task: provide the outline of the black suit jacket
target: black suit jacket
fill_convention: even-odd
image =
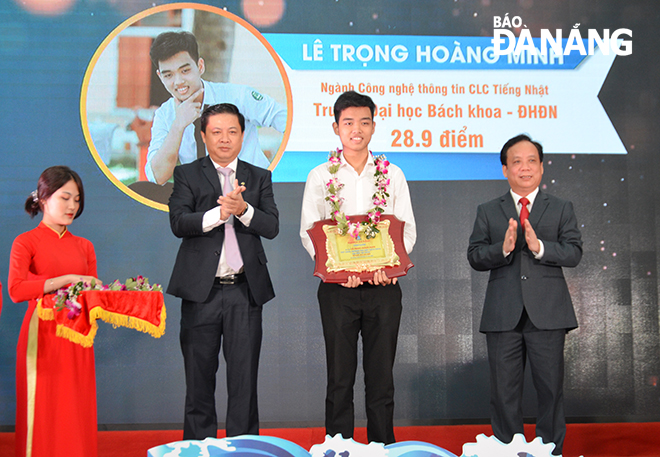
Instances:
[[[491,270],[480,327],[481,332],[509,331],[515,328],[525,308],[533,324],[540,329],[574,329],[578,325],[566,282],[561,267],[575,267],[582,257],[582,241],[572,203],[539,191],[530,212],[529,220],[539,240],[543,241],[545,253],[541,259],[537,260],[527,246],[519,223],[515,250],[506,259],[503,254],[503,242],[510,218],[519,219],[513,198],[509,192],[502,196],[479,206],[468,250],[468,259],[471,266],[478,271]]]
[[[202,222],[205,212],[218,205],[217,200],[223,192],[216,169],[208,156],[188,164],[177,166],[174,171],[174,187],[169,202],[170,223],[173,233],[182,240],[168,287],[167,293],[190,301],[203,302],[209,296],[217,270],[223,245],[225,224],[203,233]],[[267,261],[260,237],[271,239],[279,233],[278,211],[274,199],[272,187],[271,172],[242,161],[238,159],[236,179],[247,187],[242,196],[254,209],[254,215],[248,228],[236,218],[234,224],[237,239],[244,263],[244,269],[251,294],[258,305],[262,305],[275,296],[267,265]]]

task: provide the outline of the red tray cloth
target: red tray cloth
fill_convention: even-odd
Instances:
[[[166,311],[163,295],[161,291],[115,291],[93,290],[82,292],[77,298],[78,303],[82,306],[81,314],[71,320],[66,316],[70,312],[66,307],[59,311],[55,309],[56,299],[56,294],[49,294],[40,299],[37,306],[39,318],[43,320],[56,320],[56,335],[67,339],[84,347],[92,347],[98,327],[96,320],[100,319],[117,327],[131,328],[149,334],[155,338],[160,338],[165,332]]]

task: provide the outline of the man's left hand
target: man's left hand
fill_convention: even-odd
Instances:
[[[389,278],[384,270],[379,270],[374,273],[373,279],[368,281],[371,285],[382,285],[397,284],[397,278]]]
[[[531,224],[527,218],[524,224],[525,233],[525,238],[528,248],[534,253],[538,253],[540,250],[540,244],[535,232]]]

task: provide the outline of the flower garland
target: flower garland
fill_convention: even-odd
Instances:
[[[162,287],[158,284],[150,285],[148,279],[140,275],[135,278],[128,278],[123,285],[118,279],[108,285],[98,285],[94,279],[90,282],[78,281],[60,289],[56,293],[56,300],[55,309],[59,311],[65,308],[69,309],[68,318],[73,319],[81,314],[82,306],[78,303],[77,298],[83,291],[96,290],[121,291],[161,291]]]
[[[364,232],[366,238],[374,238],[379,231],[377,227],[387,203],[386,198],[390,196],[387,191],[390,181],[388,177],[388,171],[389,163],[384,155],[380,155],[374,158],[376,169],[374,176],[374,183],[376,190],[372,197],[374,207],[367,212],[368,219],[365,223],[355,222],[350,222],[348,217],[340,210],[344,199],[337,194],[345,186],[339,180],[336,175],[341,165],[341,149],[334,151],[330,151],[329,158],[328,170],[332,176],[326,184],[328,195],[325,200],[330,203],[331,209],[331,219],[337,223],[338,231],[341,236],[347,234],[356,239],[360,236],[360,232]]]

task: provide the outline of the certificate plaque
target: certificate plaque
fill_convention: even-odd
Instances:
[[[363,233],[356,239],[348,235],[339,235],[336,223],[329,219],[318,221],[307,231],[313,243],[315,251],[315,266],[314,275],[320,277],[325,283],[346,283],[349,276],[359,276],[361,280],[365,282],[373,278],[374,271],[383,269],[390,278],[404,276],[413,265],[408,256],[405,249],[403,235],[404,222],[392,215],[382,215],[378,225],[379,233],[373,238],[367,239]],[[367,215],[362,216],[349,216],[350,222],[367,222]]]

